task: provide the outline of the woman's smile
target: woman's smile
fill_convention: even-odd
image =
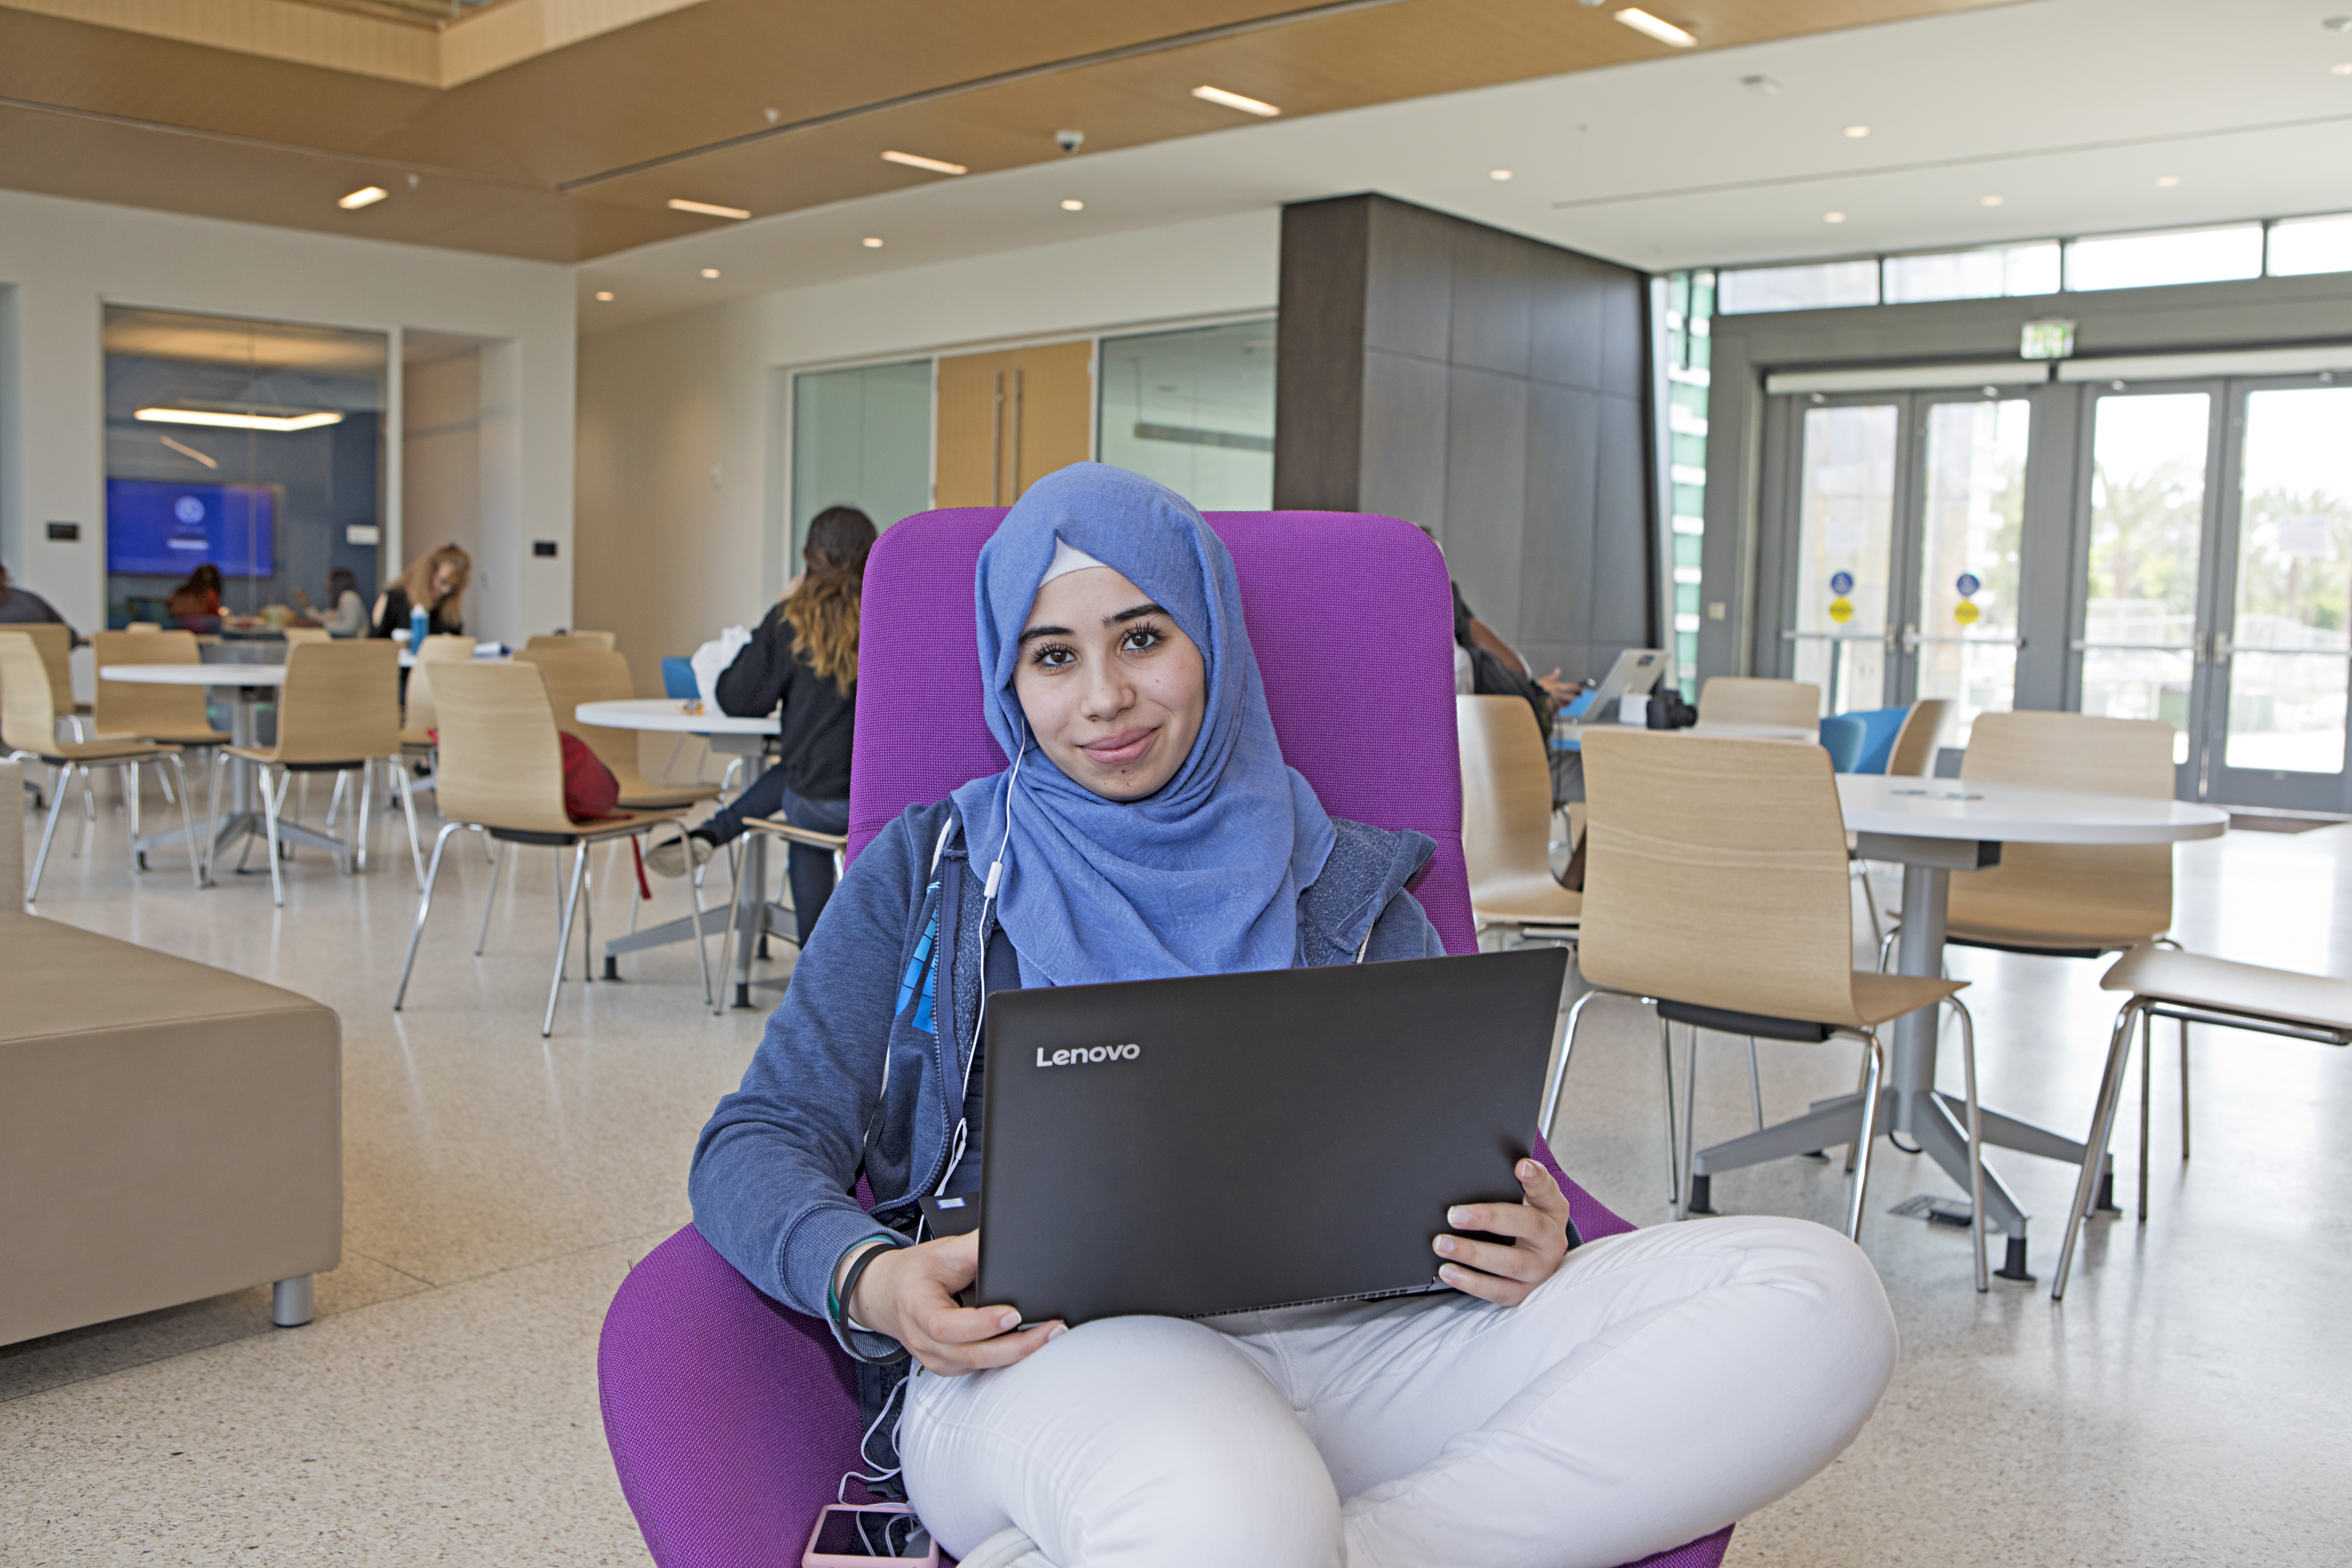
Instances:
[[[1125,768],[1141,760],[1160,732],[1160,728],[1155,725],[1129,728],[1099,740],[1083,743],[1081,747],[1091,763],[1107,769]]]

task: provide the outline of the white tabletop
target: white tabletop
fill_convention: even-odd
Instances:
[[[1929,778],[1844,773],[1836,778],[1846,829],[1854,832],[1975,841],[2095,845],[2168,843],[2220,837],[2227,830],[2228,813],[2216,807],[2177,801]]]
[[[576,717],[581,723],[632,730],[685,733],[773,735],[780,731],[779,717],[740,718],[730,716],[705,703],[699,712],[688,712],[685,703],[672,698],[583,702],[576,707]]]
[[[287,668],[282,664],[114,664],[99,670],[99,679],[139,684],[210,687],[254,687],[283,685]]]
[[[1796,727],[1729,721],[1701,721],[1695,725],[1666,731],[1649,731],[1642,725],[1620,725],[1611,721],[1594,724],[1563,722],[1555,727],[1555,742],[1580,750],[1580,736],[1590,730],[1611,731],[1622,730],[1674,736],[1721,739],[1762,740],[1818,743],[1818,731]]]

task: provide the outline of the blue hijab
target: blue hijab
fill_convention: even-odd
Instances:
[[[977,633],[990,729],[1016,769],[972,781],[952,793],[974,871],[982,878],[1004,844],[996,916],[1019,952],[1024,985],[1082,984],[1290,967],[1297,953],[1297,895],[1319,875],[1335,831],[1307,780],[1283,763],[1244,616],[1233,558],[1190,502],[1159,483],[1115,467],[1081,462],[1040,479],[1010,510],[980,555],[976,577]],[[1070,781],[1030,737],[1013,687],[1019,637],[1060,540],[1119,572],[1170,614],[1204,657],[1207,693],[1202,726],[1188,757],[1161,790],[1142,800],[1118,804]]]

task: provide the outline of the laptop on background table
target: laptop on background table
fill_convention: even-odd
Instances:
[[[1029,1321],[1149,1314],[1183,1317],[1440,1289],[1432,1245],[1452,1204],[1520,1200],[1513,1164],[1529,1152],[1568,954],[1547,947],[1493,954],[996,993],[988,1000],[982,1244],[976,1301],[1014,1305]]]

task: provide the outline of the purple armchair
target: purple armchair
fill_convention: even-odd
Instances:
[[[632,1269],[606,1316],[598,1355],[604,1429],[624,1491],[660,1568],[793,1568],[818,1509],[856,1461],[858,1436],[853,1370],[824,1325],[760,1294],[688,1226],[664,1242]],[[1412,889],[1452,952],[1475,948],[1462,847],[1459,763],[1454,736],[1451,601],[1443,557],[1419,531],[1398,520],[1349,513],[1210,513],[1237,563],[1251,633],[1283,751],[1334,815],[1426,834],[1439,847]],[[960,509],[911,517],[882,536],[866,571],[849,857],[912,804],[934,800],[1003,762],[982,718],[981,678],[971,628],[973,565],[1002,510]],[[1540,1139],[1536,1152],[1559,1176],[1588,1239],[1633,1228],[1567,1179]],[[1728,1530],[1646,1560],[1642,1568],[1718,1568]]]

